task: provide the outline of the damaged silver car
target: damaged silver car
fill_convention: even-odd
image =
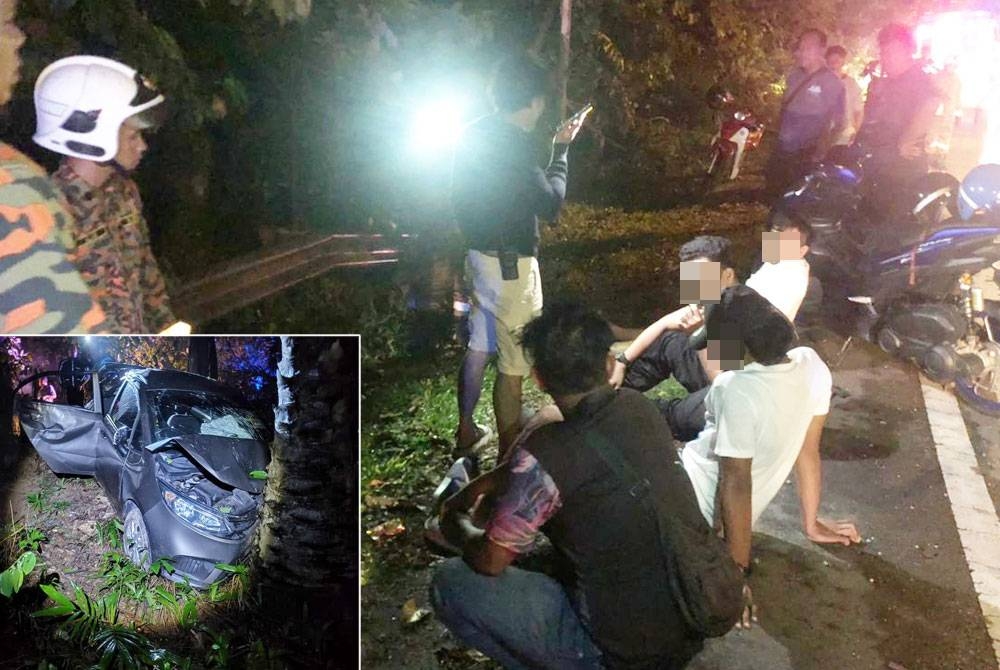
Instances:
[[[166,557],[175,569],[164,576],[176,581],[186,580],[195,588],[205,588],[228,575],[215,565],[238,562],[249,548],[260,516],[269,455],[263,425],[238,394],[215,380],[189,373],[112,364],[62,383],[74,392],[64,394],[80,404],[59,404],[17,396],[17,413],[24,433],[47,464],[58,474],[95,476],[124,523],[123,546],[131,561],[145,569],[155,560]],[[59,376],[49,371],[22,381],[21,387],[44,375]]]

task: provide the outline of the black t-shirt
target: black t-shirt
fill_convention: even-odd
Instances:
[[[896,77],[886,77],[873,80],[869,87],[862,125],[857,135],[857,141],[867,147],[877,151],[884,151],[896,154],[900,138],[912,122],[921,107],[929,101],[940,97],[931,77],[923,71],[919,64],[914,64],[908,71]]]
[[[454,161],[452,198],[455,216],[470,248],[482,251],[496,251],[502,248],[512,249],[525,256],[536,256],[539,240],[538,217],[553,220],[558,214],[565,196],[567,172],[567,145],[556,145],[549,167],[544,171],[537,165],[534,145],[530,134],[504,121],[496,114],[479,119],[467,128]]]
[[[682,668],[701,647],[701,640],[689,634],[671,593],[657,523],[582,436],[593,431],[619,449],[628,463],[650,481],[652,494],[665,497],[679,522],[704,525],[692,486],[675,452],[669,427],[654,405],[637,391],[605,387],[586,396],[564,421],[543,426],[529,436],[524,446],[538,461],[559,489],[561,507],[541,528],[568,564],[568,587],[583,604],[581,617],[604,655],[604,663],[608,668],[633,670]]]

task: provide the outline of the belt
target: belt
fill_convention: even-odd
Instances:
[[[486,256],[494,258],[499,258],[499,251],[495,250],[470,249],[470,251],[475,251]],[[533,255],[525,255],[519,253],[518,256],[520,258],[533,258]]]

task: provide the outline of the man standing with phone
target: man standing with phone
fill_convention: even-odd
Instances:
[[[468,348],[459,373],[458,388],[459,421],[455,444],[456,457],[473,453],[489,440],[489,430],[474,423],[473,413],[481,395],[486,365],[493,354],[498,358],[498,373],[492,395],[502,457],[512,445],[520,429],[522,383],[530,368],[519,342],[523,326],[542,311],[542,292],[537,255],[539,239],[538,219],[555,220],[565,197],[568,167],[567,152],[587,114],[577,114],[559,128],[554,136],[550,163],[544,170],[537,165],[532,134],[545,109],[551,75],[525,54],[505,59],[496,70],[489,90],[497,112],[477,120],[467,129],[455,158],[452,195],[455,215],[468,247],[465,266],[467,290],[471,298]]]

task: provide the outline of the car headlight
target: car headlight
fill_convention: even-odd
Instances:
[[[183,521],[196,528],[212,533],[217,534],[225,530],[225,525],[222,518],[212,513],[175,492],[165,487],[161,481],[161,493],[167,507]]]

